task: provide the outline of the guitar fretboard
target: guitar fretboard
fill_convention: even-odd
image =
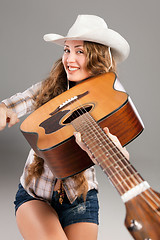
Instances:
[[[78,116],[71,122],[76,131],[81,133],[82,140],[86,145],[98,164],[106,174],[121,196],[136,186],[143,182],[143,179],[122,153],[112,140],[108,136],[88,112],[82,114],[77,112]]]

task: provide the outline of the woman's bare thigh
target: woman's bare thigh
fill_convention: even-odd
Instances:
[[[78,223],[72,224],[64,228],[64,230],[67,236],[68,240],[97,240],[98,234],[98,225],[94,223],[85,222],[82,222]]]
[[[21,205],[18,209],[16,215],[17,224],[20,231],[24,239],[25,240],[51,240],[49,239],[56,240],[67,240],[67,238],[63,230],[59,221],[58,216],[55,210],[49,205],[45,202],[38,200],[31,200]]]

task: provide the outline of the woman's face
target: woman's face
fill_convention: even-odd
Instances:
[[[68,80],[76,82],[80,81],[87,78],[91,75],[87,69],[86,66],[86,56],[84,52],[84,45],[83,47],[84,42],[80,40],[68,40],[65,42],[64,49],[64,53],[62,59],[63,64],[67,75]]]

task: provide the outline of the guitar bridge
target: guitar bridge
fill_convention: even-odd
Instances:
[[[68,99],[57,107],[54,111],[50,113],[50,115],[54,115],[56,113],[60,110],[63,109],[63,108],[77,100],[78,100],[83,97],[89,93],[89,91],[87,91],[83,93],[73,97],[69,99]]]

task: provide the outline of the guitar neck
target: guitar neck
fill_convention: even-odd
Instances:
[[[95,159],[97,163],[102,169],[108,177],[121,196],[125,196],[125,194],[132,189],[136,189],[136,186],[140,186],[146,190],[149,186],[144,184],[144,180],[126,158],[119,149],[97,123],[88,112],[81,114],[71,122],[76,131],[80,132],[83,141],[87,146],[89,150]]]

